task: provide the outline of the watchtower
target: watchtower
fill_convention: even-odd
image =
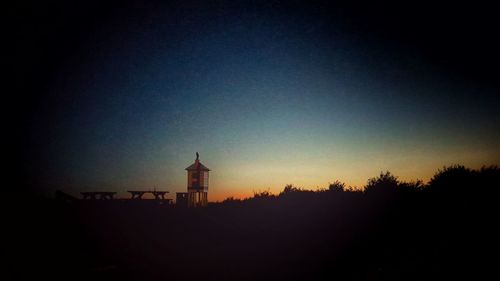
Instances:
[[[188,182],[188,207],[199,207],[206,206],[208,202],[208,198],[207,196],[208,192],[209,172],[210,170],[199,161],[199,155],[196,151],[196,158],[194,163],[184,170],[187,170]]]

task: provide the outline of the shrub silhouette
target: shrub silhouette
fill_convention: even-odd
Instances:
[[[487,196],[491,199],[495,198],[499,194],[500,180],[500,168],[497,166],[491,166],[487,167],[483,166],[479,171],[478,175],[477,183],[481,188],[480,192]]]
[[[266,200],[275,198],[275,195],[270,192],[269,190],[264,190],[266,191],[254,191],[254,194],[252,198],[250,199]]]
[[[402,193],[407,194],[419,192],[425,189],[426,187],[422,180],[415,180],[417,181],[407,182],[400,182],[398,185],[398,191]]]
[[[338,181],[329,184],[326,189],[312,191],[288,183],[277,196],[267,190],[255,192],[253,196],[242,200],[229,197],[221,203],[214,203],[205,208],[194,209],[164,208],[115,200],[104,202],[81,201],[54,206],[48,217],[56,227],[44,237],[61,237],[63,243],[53,240],[54,249],[45,250],[59,257],[56,261],[77,264],[74,269],[66,270],[74,276],[86,271],[85,279],[121,280],[326,280],[403,279],[407,280],[448,279],[468,271],[475,274],[484,268],[474,266],[474,260],[485,265],[489,257],[480,251],[490,248],[497,241],[495,220],[499,209],[495,195],[500,184],[500,170],[495,166],[473,170],[455,164],[438,171],[427,186],[421,180],[405,182],[387,171],[369,179],[363,191],[353,189]],[[117,265],[109,279],[106,272],[88,270],[94,268],[105,268],[109,265]],[[77,254],[68,249],[67,243],[81,245]],[[41,267],[54,268],[50,259],[41,262]],[[26,234],[26,241],[35,241],[36,237]],[[204,261],[193,268],[193,261]]]
[[[345,183],[339,182],[341,181],[336,180],[335,182],[329,184],[328,191],[335,192],[343,192],[345,189]]]
[[[369,179],[367,184],[364,189],[365,194],[376,194],[381,195],[386,194],[393,193],[397,190],[399,183],[397,177],[393,175],[388,171],[384,172],[386,173],[381,172],[379,176]]]
[[[437,192],[447,192],[450,194],[454,194],[464,193],[468,191],[474,184],[477,174],[477,172],[469,169],[461,165],[453,165],[439,170],[431,179],[429,183],[429,187],[432,191]]]
[[[280,195],[284,195],[296,192],[300,192],[301,190],[300,188],[296,187],[295,187],[291,184],[287,184],[284,188],[282,192],[281,191]]]
[[[230,197],[229,197],[223,200],[222,203],[241,203],[242,200],[237,198],[235,198],[232,196]]]

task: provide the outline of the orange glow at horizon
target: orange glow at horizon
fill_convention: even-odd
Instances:
[[[280,193],[287,184],[310,190],[315,190],[328,188],[329,183],[338,180],[355,189],[362,189],[370,178],[376,177],[382,172],[389,171],[401,181],[412,181],[421,180],[426,184],[440,168],[456,164],[460,164],[473,169],[479,169],[483,166],[496,165],[494,154],[485,151],[481,153],[476,153],[472,155],[465,153],[451,157],[450,155],[440,155],[434,158],[426,158],[416,155],[398,159],[389,159],[381,158],[376,165],[372,166],[366,163],[351,162],[350,164],[340,165],[333,162],[329,165],[316,162],[312,164],[290,164],[286,167],[274,166],[248,166],[238,170],[226,171],[222,174],[216,170],[212,172],[209,191],[209,202],[222,201],[230,196],[239,199],[252,197],[255,192],[268,191],[274,194]]]

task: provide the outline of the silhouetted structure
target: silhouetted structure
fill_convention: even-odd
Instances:
[[[277,196],[268,191],[256,192],[253,197],[245,199],[230,198],[221,203],[214,203],[204,208],[171,208],[162,200],[79,200],[72,204],[30,197],[7,201],[16,203],[9,210],[18,211],[21,203],[31,207],[15,226],[23,230],[16,237],[21,243],[12,243],[15,270],[23,274],[28,266],[38,276],[64,280],[69,276],[74,280],[218,280],[412,280],[485,279],[496,274],[496,260],[490,258],[498,241],[496,221],[499,207],[497,203],[500,172],[499,167],[485,167],[477,171],[459,166],[446,167],[435,174],[428,184],[401,181],[390,172],[383,172],[367,181],[365,190],[346,188],[344,183],[337,181],[325,189],[309,190],[289,184]],[[177,193],[177,205],[188,206],[188,192]],[[72,197],[58,191],[56,198],[64,200]]]
[[[183,207],[187,207],[188,205],[188,193],[186,192],[177,192],[176,195],[176,206]]]
[[[79,199],[75,197],[64,192],[60,190],[56,190],[55,194],[55,198],[56,200],[68,203],[72,203],[78,200]]]
[[[113,199],[113,198],[116,193],[117,192],[81,192],[82,196],[83,194],[83,199],[95,200],[98,199],[105,200],[109,200]]]
[[[185,169],[188,173],[188,178],[187,207],[195,207],[206,206],[208,202],[208,188],[209,172],[210,170],[199,161],[199,155],[196,151],[196,158],[194,163]],[[178,193],[176,198],[179,199],[179,196],[185,196]]]
[[[131,199],[142,199],[142,196],[147,193],[149,193],[153,194],[156,200],[166,200],[165,195],[169,191],[130,191],[130,190],[126,192],[132,193],[131,194]]]

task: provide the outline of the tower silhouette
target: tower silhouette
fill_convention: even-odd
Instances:
[[[197,207],[206,206],[208,202],[208,191],[209,173],[210,169],[209,169],[200,162],[198,152],[196,152],[196,158],[194,163],[185,169],[187,172],[187,179],[188,187],[187,185],[188,193],[188,207]]]

